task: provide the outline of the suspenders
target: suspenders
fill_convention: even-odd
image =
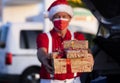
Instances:
[[[71,33],[71,40],[74,40],[74,33],[73,32],[69,32]]]
[[[48,53],[52,53],[52,37],[49,31],[48,33],[46,33],[48,37],[49,42],[48,45],[49,45],[48,48]]]
[[[52,53],[52,37],[49,31],[48,33],[46,33],[48,37],[49,42],[48,45],[49,45],[48,48],[48,52],[49,54]],[[71,39],[72,41],[74,38],[74,33],[71,32],[71,36],[72,34]],[[77,73],[74,73],[74,76],[77,76]],[[53,75],[49,75],[52,77],[53,77]]]
[[[48,46],[49,44],[48,49],[48,53],[52,53],[52,38],[50,32],[49,32],[47,33],[46,33],[48,37],[49,42]],[[71,38],[72,41],[74,38],[74,33],[71,32],[72,37]]]

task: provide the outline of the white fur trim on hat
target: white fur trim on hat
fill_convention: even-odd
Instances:
[[[51,21],[52,19],[52,18],[56,13],[60,12],[64,12],[68,13],[72,18],[73,16],[73,11],[72,7],[68,5],[60,4],[61,5],[57,5],[53,7],[49,10],[49,17]]]

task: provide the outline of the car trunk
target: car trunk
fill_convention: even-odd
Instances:
[[[116,60],[114,61],[117,61],[120,66],[120,50],[119,52],[120,46],[120,42],[119,44],[120,40],[120,0],[83,0],[83,1],[89,9],[97,19],[100,22],[98,23],[104,27],[106,28],[104,29],[108,29],[109,33],[109,37],[106,38],[102,36],[99,36],[97,33],[97,35],[94,42],[103,50],[114,59]],[[98,33],[99,31],[101,29],[98,29]]]
[[[100,22],[104,23],[104,20],[105,21],[110,21],[112,23],[113,22],[114,24],[114,21],[118,21],[116,22],[120,21],[120,20],[115,20],[119,18],[120,18],[120,7],[119,3],[120,5],[120,0],[83,0],[83,1],[87,6],[90,10],[96,17]],[[105,23],[106,24],[108,23],[105,22]]]
[[[95,39],[94,40],[95,45],[98,46],[98,50],[96,51],[97,53],[99,49],[99,51],[101,50],[105,52],[103,54],[102,51],[100,55],[100,51],[99,54],[98,54],[94,53],[93,55],[95,54],[95,62],[96,60],[94,67],[94,68],[99,71],[97,73],[106,75],[109,81],[106,83],[114,83],[116,81],[120,81],[119,79],[120,75],[120,45],[120,0],[82,0],[97,19],[99,22],[99,27],[98,32]],[[109,35],[108,36],[100,35],[100,31],[104,26],[104,30],[107,30]],[[106,57],[106,62],[105,60]],[[115,74],[114,72],[115,72],[116,72]],[[114,74],[113,76],[113,72]],[[110,58],[112,59],[109,59]],[[106,63],[103,63],[104,62]]]

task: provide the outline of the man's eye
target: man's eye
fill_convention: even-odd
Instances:
[[[60,16],[56,16],[53,18],[60,18]]]
[[[69,16],[65,16],[67,15],[63,16],[63,18],[69,18]]]

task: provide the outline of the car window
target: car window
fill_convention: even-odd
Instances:
[[[36,30],[38,31],[33,30],[35,31],[31,30],[22,30],[20,33],[20,48],[25,49],[36,49],[36,38],[39,33],[42,33],[42,31],[40,31]]]
[[[6,42],[8,31],[9,27],[8,29],[8,26],[3,26],[1,30],[1,37],[0,41],[5,42]]]
[[[3,26],[0,30],[0,48],[5,48],[6,44],[7,35],[8,33],[8,28],[9,30],[8,26]]]

